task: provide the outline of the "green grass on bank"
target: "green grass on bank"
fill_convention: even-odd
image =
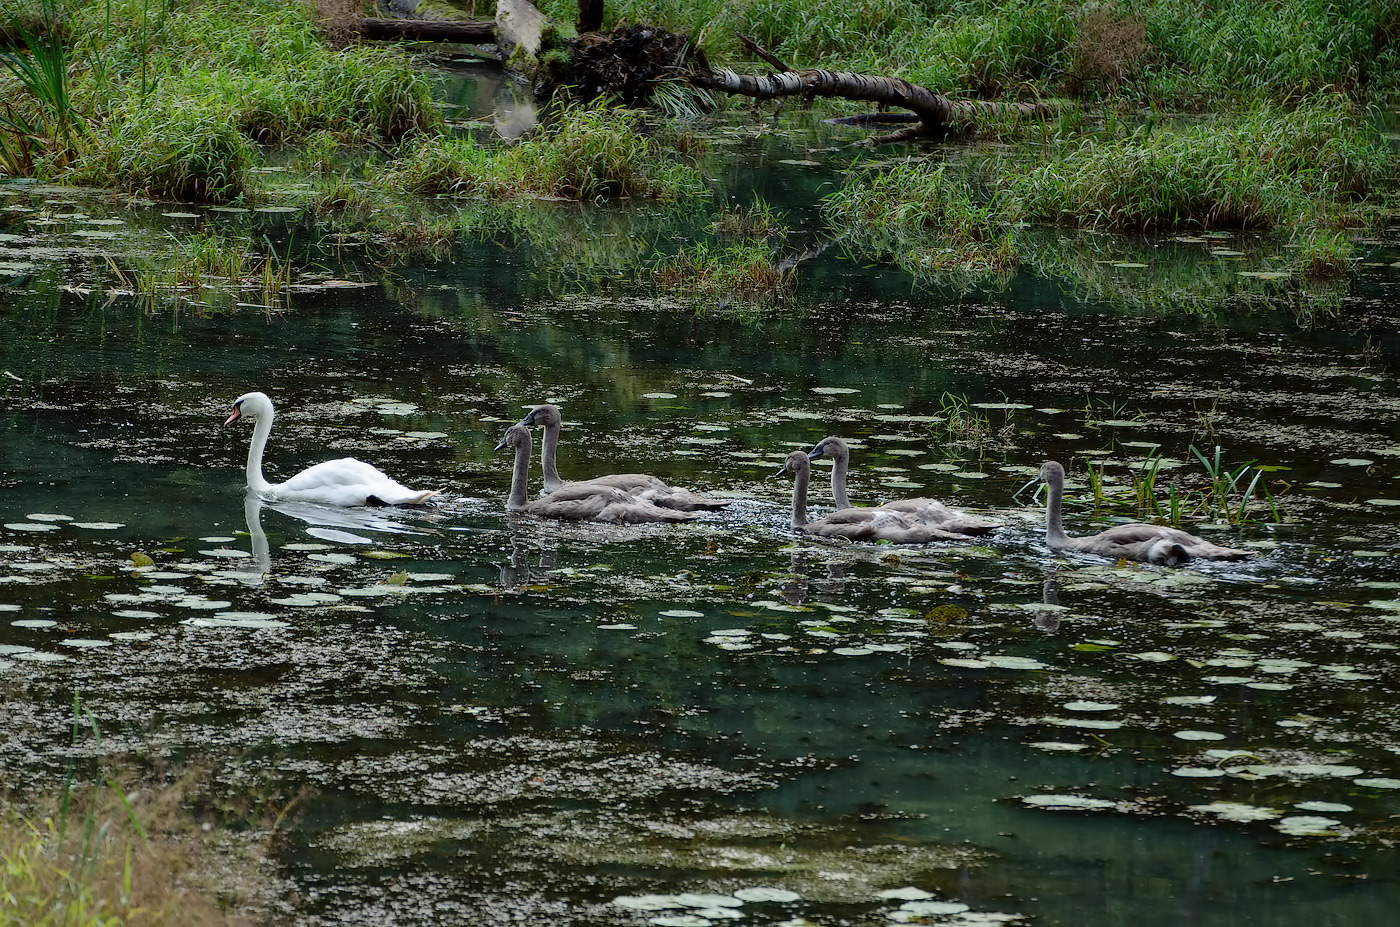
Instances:
[[[257,159],[256,144],[296,141],[328,128],[351,138],[396,142],[413,133],[440,130],[443,121],[431,101],[429,77],[397,49],[363,46],[336,49],[323,42],[305,5],[279,0],[0,0],[0,32],[22,32],[27,46],[10,53],[8,73],[0,70],[0,172],[82,184],[116,186],[162,198],[215,202],[234,200],[247,189],[248,171]],[[52,62],[39,81],[23,81],[19,72],[32,62]]]
[[[1281,101],[1326,90],[1360,98],[1400,92],[1400,5],[1391,0],[1240,0],[1202,3],[1197,0],[1124,0],[1103,4],[1066,3],[1061,0],[857,0],[836,5],[799,0],[611,0],[608,21],[655,22],[699,37],[714,61],[745,57],[734,32],[747,33],[795,67],[825,67],[899,76],[947,94],[989,96],[1051,95],[1093,98],[1105,94],[1174,109],[1203,110],[1259,95]],[[576,8],[571,0],[542,0],[546,13],[568,19]]]
[[[1005,153],[964,160],[956,169],[934,161],[899,164],[856,175],[824,200],[832,223],[846,229],[862,247],[892,255],[911,268],[993,272],[1036,261],[1028,252],[1040,247],[1020,231],[1028,222],[1104,231],[1170,233],[1254,229],[1296,238],[1303,253],[1292,270],[1313,276],[1334,276],[1345,271],[1344,240],[1332,230],[1385,221],[1385,204],[1393,199],[1400,177],[1393,151],[1345,100],[1329,96],[1289,111],[1266,103],[1239,117],[1183,124],[1140,124],[1109,135],[1077,133]]]
[[[512,147],[486,147],[464,138],[441,138],[418,144],[404,160],[389,164],[377,179],[380,184],[422,194],[502,199],[524,196],[555,197],[586,201],[627,197],[671,199],[704,193],[706,185],[698,171],[669,157],[653,140],[639,131],[635,115],[594,108],[566,110],[547,129]]]

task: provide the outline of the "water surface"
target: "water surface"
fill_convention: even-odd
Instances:
[[[4,447],[0,499],[0,677],[7,703],[0,763],[8,783],[59,783],[69,766],[72,695],[81,695],[103,727],[102,751],[212,758],[229,789],[282,799],[312,789],[283,849],[298,922],[642,924],[707,922],[881,924],[919,917],[911,888],[969,908],[929,923],[996,923],[1000,913],[1044,924],[1382,924],[1394,903],[1400,567],[1393,511],[1400,504],[1395,243],[1374,243],[1334,314],[1301,318],[1280,298],[1247,312],[1175,314],[1031,272],[986,290],[944,290],[830,250],[805,263],[791,303],[754,321],[736,322],[608,278],[608,250],[563,252],[587,235],[464,237],[446,257],[386,268],[345,255],[323,273],[370,286],[295,293],[286,312],[154,308],[91,286],[101,248],[74,236],[99,218],[154,232],[171,206],[12,186],[10,259],[0,355]],[[1251,561],[1168,570],[1054,555],[1042,542],[1039,503],[1015,491],[1046,458],[1070,466],[1070,531],[1097,530],[1084,465],[1105,463],[1119,490],[1150,452],[1168,458],[1160,486],[1200,487],[1204,473],[1189,449],[1221,447],[1227,464],[1263,463],[1286,521],[1188,527],[1257,554]],[[729,511],[676,527],[563,525],[504,515],[509,461],[491,451],[506,426],[543,400],[563,405],[565,477],[638,470],[734,499]],[[830,433],[852,438],[856,504],[926,493],[1007,522],[985,542],[911,549],[802,540],[787,527],[789,482],[773,476],[785,455]],[[341,512],[244,500],[242,466],[250,430],[219,427],[234,397],[264,389],[280,408],[267,459],[274,480],[331,455],[367,458],[410,485],[446,489],[445,504],[423,512]],[[808,202],[825,176],[762,138],[732,188]],[[608,229],[624,248],[697,218],[552,206],[551,227]],[[200,211],[201,221],[296,240],[300,219]],[[986,418],[995,435],[978,447],[947,432],[950,395]],[[624,896],[736,893],[750,901],[663,898],[650,912],[614,902]],[[825,508],[826,472],[817,467],[812,504]],[[758,901],[757,887],[785,889],[795,900]]]

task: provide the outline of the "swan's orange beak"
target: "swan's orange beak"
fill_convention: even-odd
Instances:
[[[226,426],[239,419],[242,415],[240,405],[235,404],[230,414],[223,424]]]

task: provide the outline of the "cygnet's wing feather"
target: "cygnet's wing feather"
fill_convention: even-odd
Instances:
[[[907,513],[884,511],[874,508],[848,508],[839,510],[826,517],[809,523],[803,528],[806,532],[824,537],[840,537],[856,541],[886,541],[905,544],[944,540],[969,541],[968,535],[952,532],[918,520]]]
[[[1068,539],[1067,548],[1112,558],[1172,565],[1191,559],[1235,560],[1253,556],[1251,551],[1218,546],[1181,530],[1163,526],[1144,524],[1126,524],[1112,527],[1096,535]]]
[[[694,517],[686,513],[661,507],[636,497],[619,488],[609,485],[603,479],[564,484],[547,496],[529,503],[523,509],[526,513],[560,519],[596,521],[623,524],[687,521]]]
[[[576,481],[565,483],[541,498],[550,500],[573,487],[575,491],[618,490],[634,498],[664,508],[685,511],[723,508],[729,501],[713,500],[682,488],[672,487],[657,477],[643,474],[613,474],[582,481]]]
[[[960,534],[985,534],[1004,526],[1002,524],[965,513],[952,508],[935,499],[921,497],[890,502],[877,507],[882,510],[909,514],[924,522],[944,530]]]
[[[664,486],[664,489],[646,490],[637,493],[637,498],[645,500],[665,508],[683,511],[719,510],[728,506],[731,501],[712,499],[679,487]]]

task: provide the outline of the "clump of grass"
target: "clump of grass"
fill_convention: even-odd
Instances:
[[[1275,499],[1264,480],[1265,472],[1280,468],[1260,466],[1254,460],[1230,469],[1224,465],[1222,447],[1216,446],[1211,457],[1193,446],[1189,449],[1205,469],[1209,482],[1202,494],[1202,507],[1207,516],[1231,524],[1239,524],[1254,520],[1252,513],[1261,503],[1267,508],[1275,522],[1281,521],[1282,517]]]
[[[1028,218],[1094,228],[1125,230],[1164,230],[1184,228],[1268,228],[1301,222],[1315,214],[1344,216],[1348,202],[1367,195],[1396,173],[1391,157],[1348,108],[1334,100],[1321,100],[1288,113],[1265,105],[1238,119],[1174,130],[1145,125],[1128,137],[1104,143],[1089,137],[1054,153],[1046,163],[1008,179]]]
[[[709,226],[709,231],[718,235],[755,238],[786,237],[789,231],[781,222],[779,217],[771,205],[760,197],[752,203],[747,205],[736,204],[729,209],[721,212]]]
[[[1164,461],[1159,452],[1153,452],[1135,467],[1128,466],[1128,489],[1126,493],[1113,491],[1114,480],[1108,475],[1108,463],[1088,464],[1088,483],[1096,513],[1111,510],[1127,513],[1137,518],[1179,527],[1188,519],[1237,524],[1266,520],[1281,522],[1283,518],[1277,499],[1265,481],[1267,473],[1281,468],[1264,465],[1251,461],[1231,468],[1224,465],[1224,453],[1218,445],[1210,456],[1193,446],[1189,450],[1204,469],[1206,479],[1183,477],[1184,486],[1174,479],[1163,488],[1161,475]]]
[[[827,196],[822,203],[833,223],[853,227],[863,245],[895,252],[899,260],[918,266],[991,272],[1005,270],[1018,262],[1011,235],[1016,218],[1013,204],[994,193],[980,192],[965,174],[938,163],[901,163],[890,169],[874,171]]]
[[[72,101],[69,86],[69,56],[62,37],[52,30],[37,35],[26,32],[21,36],[22,49],[18,51],[0,51],[0,65],[27,94],[24,100],[6,100],[0,118],[0,172],[21,175],[33,173],[39,163],[65,164],[76,154],[78,139],[86,133],[86,123]]]
[[[1296,238],[1294,242],[1296,249],[1291,261],[1291,269],[1299,275],[1316,279],[1342,278],[1349,272],[1355,257],[1355,247],[1351,239],[1344,233],[1312,229]]]
[[[987,411],[974,406],[965,394],[945,392],[940,399],[939,420],[928,427],[947,446],[954,448],[968,448],[981,456],[992,446],[1008,446],[1013,442],[1016,431],[1013,410],[1005,410],[1001,423],[995,423]]]
[[[118,113],[106,133],[95,139],[65,178],[76,183],[98,186],[119,185],[132,192],[140,192],[158,198],[194,202],[225,203],[242,196],[255,155],[252,143],[215,107],[205,101],[160,93],[142,101],[132,101],[136,109]]]
[[[696,169],[674,162],[636,127],[635,116],[598,107],[568,109],[551,128],[515,146],[499,149],[487,148],[464,138],[432,139],[416,147],[402,164],[391,166],[380,176],[383,182],[412,192],[505,199],[517,197],[555,197],[586,201],[632,197],[671,199],[704,192],[704,183]]]
[[[413,147],[406,158],[385,167],[374,179],[381,186],[410,193],[464,197],[505,198],[513,186],[498,154],[468,138],[451,137],[423,141]]]
[[[1070,75],[1070,89],[1081,94],[1099,89],[1115,95],[1123,81],[1139,75],[1151,51],[1146,42],[1146,24],[1138,17],[1106,6],[1088,10],[1078,21],[1074,40],[1070,50],[1073,65]]]
[[[537,194],[561,196],[581,200],[634,197],[664,200],[703,194],[705,187],[702,177],[694,168],[673,161],[640,131],[634,115],[597,107],[569,109],[551,129],[505,152],[513,173],[524,177],[529,188]]]
[[[752,303],[766,303],[789,291],[795,279],[793,270],[780,268],[768,246],[751,244],[738,244],[717,248],[700,242],[672,257],[658,259],[648,273],[653,285],[661,289],[675,292],[686,298],[714,299]]]
[[[169,300],[205,306],[212,295],[221,294],[229,304],[237,304],[244,295],[259,299],[258,305],[266,309],[283,308],[290,294],[291,263],[272,254],[255,251],[244,241],[201,230],[185,241],[175,241],[173,252],[163,259],[149,258],[137,270],[129,271],[112,262],[109,266],[123,288],[131,291],[148,305]]]

